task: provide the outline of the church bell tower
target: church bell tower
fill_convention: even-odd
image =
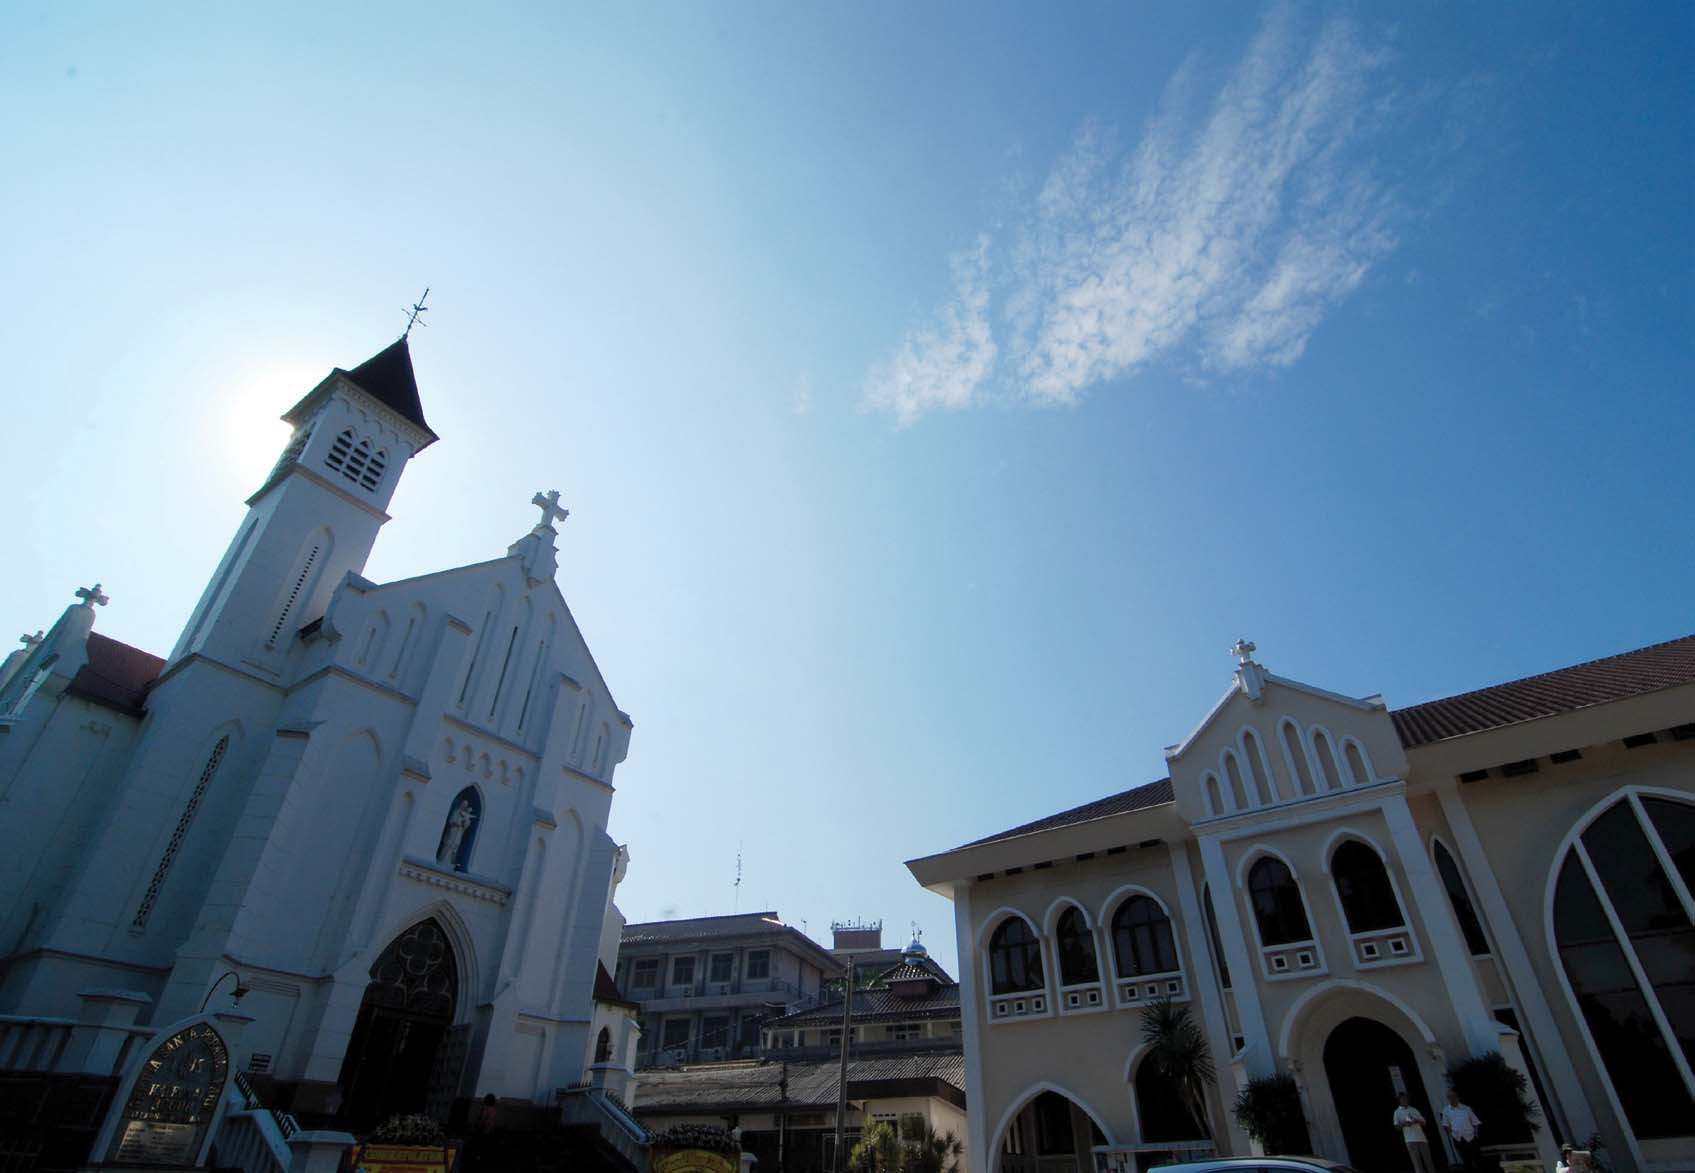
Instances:
[[[205,655],[262,676],[277,677],[300,628],[322,615],[332,590],[348,572],[362,571],[406,462],[438,438],[425,421],[405,336],[352,370],[336,368],[281,418],[295,428],[275,467],[248,501],[249,510],[171,654],[172,665],[190,655]]]

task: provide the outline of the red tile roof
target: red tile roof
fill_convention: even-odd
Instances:
[[[1695,635],[1394,711],[1390,714],[1403,744],[1408,748],[1578,710],[1695,682]]]
[[[83,698],[134,715],[142,714],[147,691],[164,667],[166,660],[95,632],[90,632],[87,639],[87,662],[72,679],[66,691]]]

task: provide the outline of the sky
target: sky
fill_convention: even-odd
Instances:
[[[1164,775],[1162,749],[1186,736],[1230,682],[1230,644],[1246,635],[1270,671],[1401,706],[1695,632],[1691,451],[1695,308],[1695,8],[1685,5],[1160,6],[1111,4],[125,5],[18,1],[0,9],[0,331],[9,568],[0,581],[5,636],[50,626],[81,585],[105,585],[99,631],[165,654],[288,434],[276,417],[334,366],[351,367],[390,343],[425,286],[429,309],[411,344],[434,445],[406,470],[366,575],[381,582],[498,556],[534,522],[533,492],[563,491],[560,585],[633,731],[609,830],[633,855],[618,903],[631,920],[771,909],[825,941],[832,920],[881,919],[890,945],[918,928],[943,964],[955,964],[950,905],[917,887],[902,863]]]

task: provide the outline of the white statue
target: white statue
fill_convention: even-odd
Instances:
[[[469,799],[461,799],[457,807],[449,816],[436,857],[438,863],[453,866],[464,838],[474,820]]]

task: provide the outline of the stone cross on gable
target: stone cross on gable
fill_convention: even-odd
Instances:
[[[39,630],[32,635],[28,634],[21,635],[18,641],[25,646],[26,653],[31,652],[37,647],[41,645],[44,639],[44,634],[42,630]]]
[[[1253,642],[1244,638],[1238,640],[1231,649],[1231,654],[1235,656],[1239,664],[1246,664],[1252,662],[1253,653],[1257,651],[1257,647]]]
[[[96,605],[103,606],[109,602],[109,598],[101,590],[101,584],[97,582],[92,588],[80,588],[75,591],[76,596],[86,605],[92,606]]]
[[[551,528],[553,521],[566,519],[569,515],[569,510],[559,506],[560,491],[553,490],[544,495],[538,491],[532,499],[532,504],[542,509],[542,517],[537,528]]]

